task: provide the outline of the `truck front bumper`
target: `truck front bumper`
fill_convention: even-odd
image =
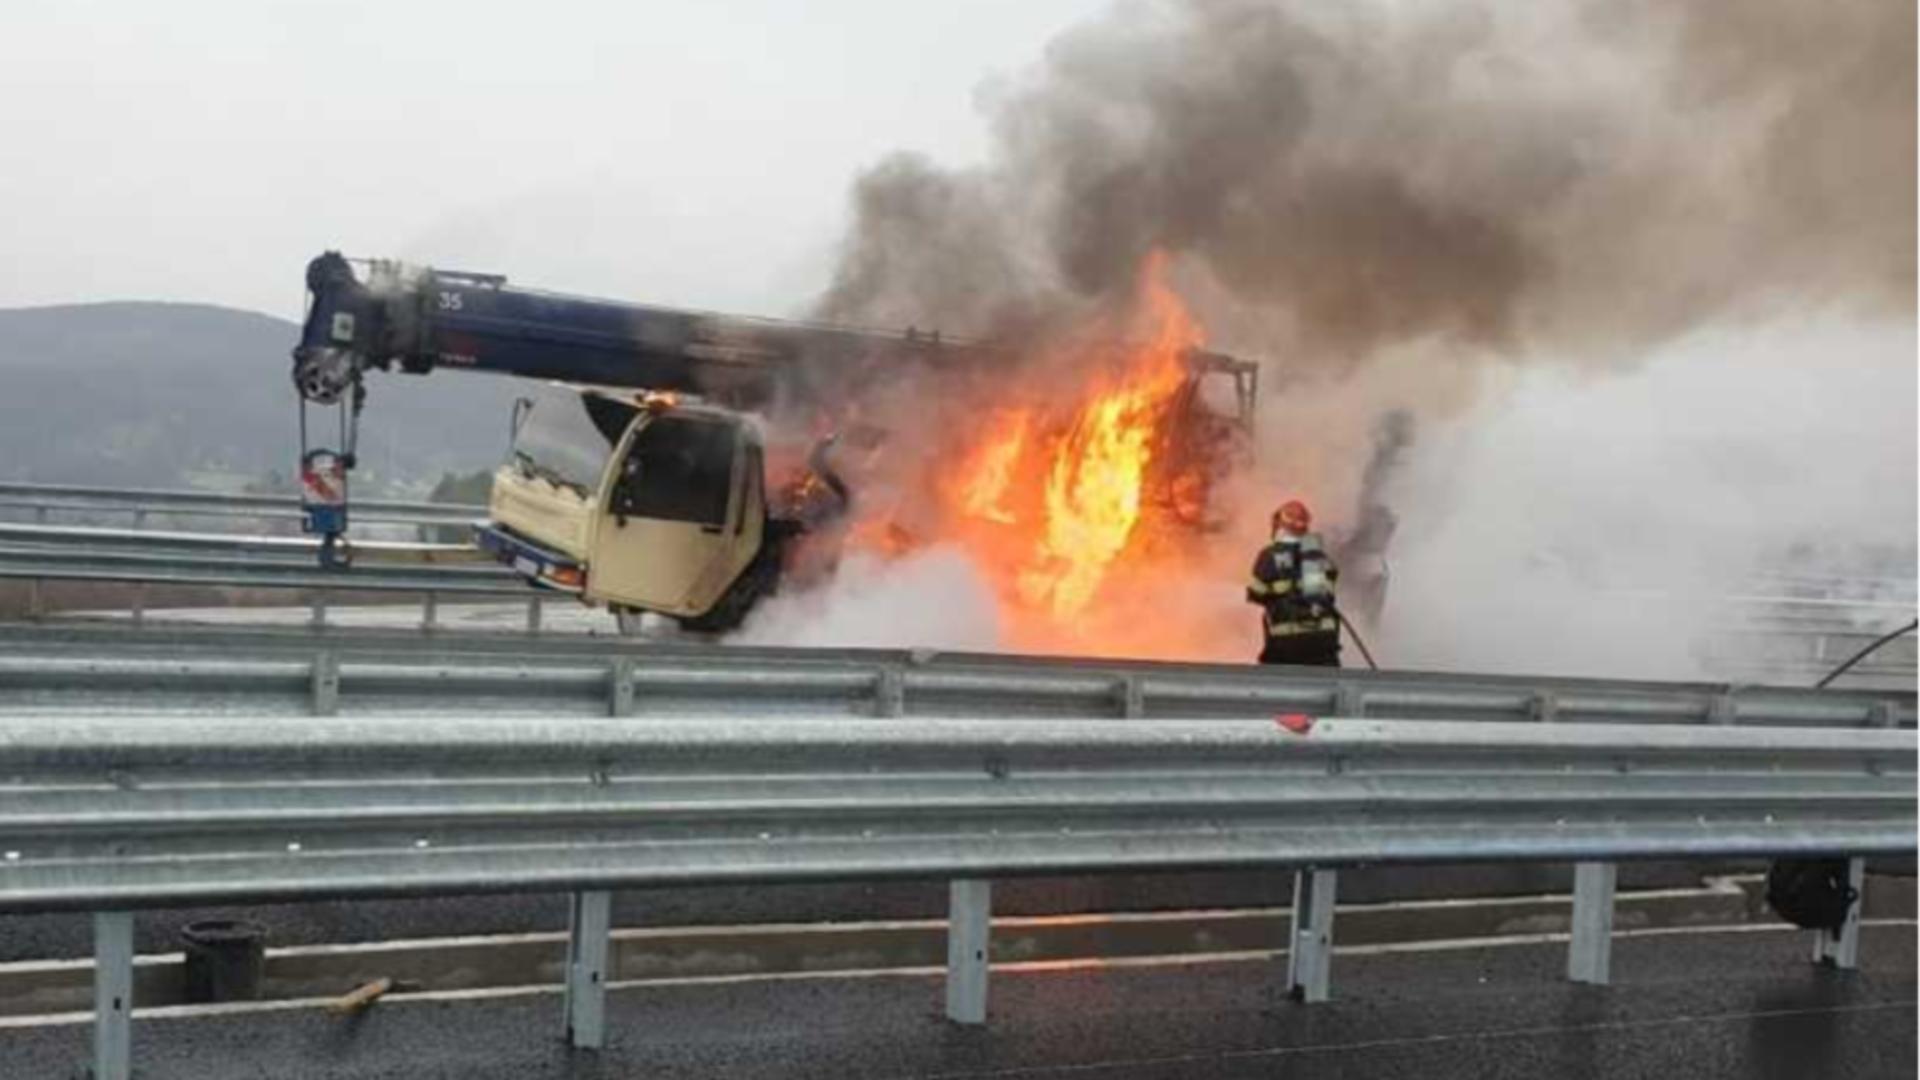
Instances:
[[[475,526],[475,545],[537,586],[577,595],[583,592],[586,580],[586,566],[578,561],[516,535],[501,526],[489,523]]]

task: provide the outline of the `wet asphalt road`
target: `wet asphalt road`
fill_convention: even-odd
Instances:
[[[1386,1077],[1421,1080],[1512,1077],[1811,1080],[1820,1077],[1908,1079],[1915,1074],[1915,934],[1904,926],[1866,929],[1860,972],[1836,973],[1809,964],[1804,932],[1769,932],[1622,938],[1614,946],[1614,987],[1579,987],[1563,981],[1564,945],[1533,945],[1335,957],[1333,1002],[1308,1008],[1277,997],[1273,964],[1248,961],[1145,968],[995,972],[988,1027],[962,1030],[941,1019],[939,979],[921,974],[616,989],[609,998],[610,1046],[598,1054],[567,1051],[557,1040],[557,994],[451,1001],[388,1000],[355,1020],[310,1011],[135,1021],[135,1074],[145,1080],[448,1078],[479,1080],[612,1080],[631,1077],[1082,1078],[1129,1080]],[[81,1076],[91,1029],[73,1026],[0,1031],[0,1077]]]

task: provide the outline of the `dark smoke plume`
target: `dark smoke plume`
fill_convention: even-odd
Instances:
[[[1195,0],[1126,4],[1051,43],[1041,64],[991,105],[997,151],[982,167],[955,171],[909,155],[886,160],[860,179],[837,274],[818,311],[830,319],[973,334],[1120,299],[1150,249],[1170,251],[1218,344],[1337,372],[1396,342],[1451,342],[1494,353],[1627,350],[1712,319],[1835,304],[1911,314],[1914,291],[1915,5],[1894,0],[1642,0],[1484,5]]]

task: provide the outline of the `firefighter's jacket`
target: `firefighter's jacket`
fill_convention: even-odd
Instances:
[[[1304,633],[1339,632],[1334,607],[1334,588],[1339,571],[1324,550],[1319,535],[1311,532],[1299,535],[1281,534],[1258,554],[1246,593],[1248,602],[1263,606],[1268,637],[1287,637]]]

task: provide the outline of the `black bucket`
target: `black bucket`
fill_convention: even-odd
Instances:
[[[185,946],[184,1000],[194,1003],[210,1003],[257,1000],[260,996],[264,967],[264,927],[250,921],[230,919],[206,919],[187,924],[180,932]]]

